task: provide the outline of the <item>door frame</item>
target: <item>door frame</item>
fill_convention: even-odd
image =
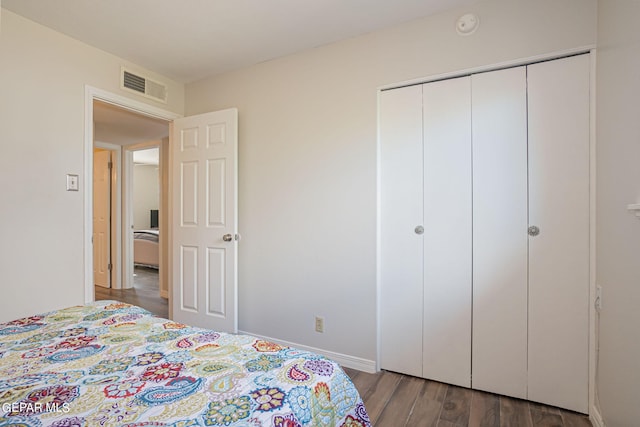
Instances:
[[[167,121],[170,127],[173,120],[182,116],[182,115],[139,101],[85,84],[84,135],[84,163],[83,178],[85,183],[84,190],[84,303],[92,303],[95,299],[93,280],[93,244],[92,240],[93,230],[93,189],[91,184],[93,177],[94,116],[93,111],[93,104],[96,100],[111,104],[123,109],[147,116]],[[121,253],[116,255],[116,262],[121,262]],[[166,243],[171,245],[170,240]]]
[[[413,79],[379,86],[376,91],[377,99],[376,177],[376,357],[376,371],[380,371],[381,340],[380,335],[381,325],[380,321],[381,303],[381,267],[382,261],[381,250],[381,162],[380,108],[382,91],[421,84],[473,74],[520,66],[575,55],[589,53],[591,63],[590,118],[589,153],[590,151],[589,190],[590,205],[589,252],[589,323],[588,327],[589,345],[588,399],[589,403],[588,409],[590,420],[596,425],[602,425],[599,405],[596,399],[596,388],[597,352],[598,344],[597,327],[599,316],[594,307],[596,292],[595,256],[596,234],[595,226],[596,222],[596,131],[595,127],[596,117],[596,57],[597,53],[595,44],[580,47],[492,64]]]

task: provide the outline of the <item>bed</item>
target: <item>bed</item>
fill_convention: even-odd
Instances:
[[[134,230],[134,264],[154,268],[158,268],[159,264],[159,231],[152,229],[150,230]]]
[[[350,379],[336,363],[316,354],[282,346],[246,335],[233,335],[188,326],[154,316],[142,308],[115,301],[98,301],[89,305],[73,307],[0,324],[0,426],[128,426],[162,426],[185,427],[196,426],[277,427],[320,426],[359,427],[371,425],[363,403]]]

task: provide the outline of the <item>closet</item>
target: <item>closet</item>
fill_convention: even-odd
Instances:
[[[586,54],[382,91],[380,98],[380,268],[380,368],[452,384],[540,402],[581,412],[588,413],[589,182],[590,88],[590,55]]]

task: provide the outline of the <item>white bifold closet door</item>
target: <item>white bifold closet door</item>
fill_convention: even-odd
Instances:
[[[471,106],[469,76],[426,85],[418,85],[382,92],[380,106],[383,119],[380,126],[381,146],[381,258],[385,260],[381,265],[380,323],[381,347],[380,362],[381,368],[467,387],[471,385]]]
[[[526,66],[472,75],[473,143],[473,335],[472,358],[474,388],[521,398],[527,398],[527,194],[527,101]]]
[[[380,364],[381,368],[467,387],[471,386],[471,212],[471,118],[470,77],[463,77],[429,84],[413,86],[382,92],[380,109],[383,120],[380,127],[381,149],[381,259],[380,327],[381,343]]]
[[[424,233],[423,238],[424,254],[423,357],[423,377],[465,387],[471,387],[471,343],[472,239],[472,205],[471,108],[470,77],[462,77],[423,85],[424,199]]]
[[[529,223],[539,228],[539,235],[529,237],[529,264],[528,399],[570,409],[584,413],[588,412],[589,236],[590,191],[589,187],[590,59],[588,54],[528,66],[529,154]]]
[[[473,150],[473,342],[472,350],[473,388],[527,399],[586,413],[588,409],[588,297],[589,275],[589,55],[572,57],[472,76]]]
[[[380,364],[383,369],[405,373],[418,377],[422,377],[423,271],[423,235],[415,233],[415,227],[423,224],[423,195],[422,86],[410,86],[381,93],[380,114],[384,119],[380,124],[380,153],[382,161],[380,170],[381,184],[381,208],[380,257],[385,261],[380,264],[380,279],[383,284],[380,290],[380,329],[381,343]]]
[[[380,98],[380,368],[539,402],[588,413],[589,211],[590,55],[577,56],[384,91]]]

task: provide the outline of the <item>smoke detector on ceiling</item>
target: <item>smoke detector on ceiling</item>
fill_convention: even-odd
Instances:
[[[470,35],[476,31],[479,25],[479,18],[474,13],[469,13],[462,16],[457,20],[456,25],[456,31],[461,35]]]
[[[167,100],[167,88],[165,84],[156,81],[147,77],[142,76],[123,67],[121,69],[121,88],[125,90],[132,91],[138,94],[146,97],[166,104]]]

